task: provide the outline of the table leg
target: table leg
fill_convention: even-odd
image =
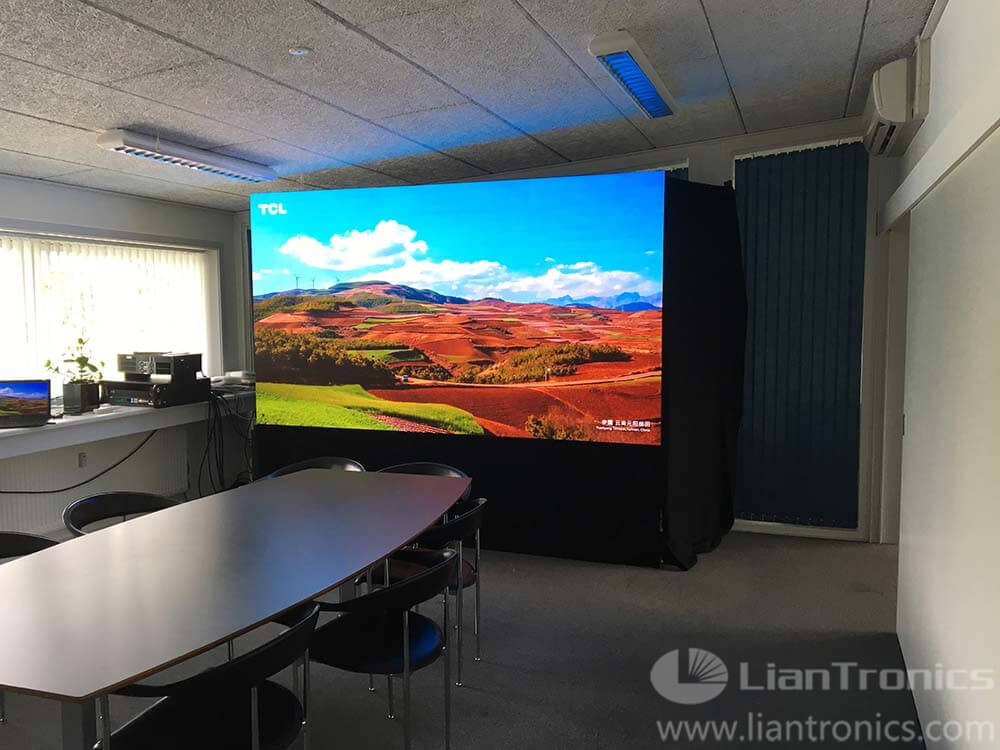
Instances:
[[[79,702],[64,701],[61,705],[62,742],[62,750],[91,750],[97,741],[95,704],[93,700]]]

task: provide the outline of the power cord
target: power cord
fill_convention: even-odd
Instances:
[[[126,455],[119,460],[90,478],[69,486],[57,489],[47,490],[0,490],[0,494],[9,495],[13,494],[20,495],[33,495],[54,494],[76,489],[95,480],[108,473],[126,461],[138,452],[159,430],[153,430],[134,448]]]

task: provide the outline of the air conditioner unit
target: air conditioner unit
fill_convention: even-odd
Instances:
[[[911,57],[895,60],[876,70],[873,76],[864,114],[865,132],[863,140],[867,151],[874,156],[899,156],[903,154],[926,117],[929,107],[930,41],[917,38],[915,52]]]

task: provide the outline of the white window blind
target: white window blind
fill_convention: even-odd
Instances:
[[[104,377],[116,377],[116,354],[134,351],[185,351],[202,353],[205,372],[218,372],[221,358],[217,340],[217,315],[212,312],[216,274],[208,252],[47,237],[0,235],[0,319],[2,347],[0,378],[45,377],[44,361],[60,361],[66,348],[80,337],[87,339],[94,361],[105,361]]]

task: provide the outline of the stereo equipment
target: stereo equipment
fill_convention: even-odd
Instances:
[[[148,380],[102,381],[103,400],[111,405],[140,406],[161,408],[208,401],[211,390],[210,378],[198,378],[175,380],[152,379]]]
[[[147,352],[134,352],[136,353],[118,355],[118,370],[122,372],[126,381],[149,381],[152,376],[168,377],[173,381],[184,380],[189,382],[195,380],[202,367],[202,355],[197,353]]]

